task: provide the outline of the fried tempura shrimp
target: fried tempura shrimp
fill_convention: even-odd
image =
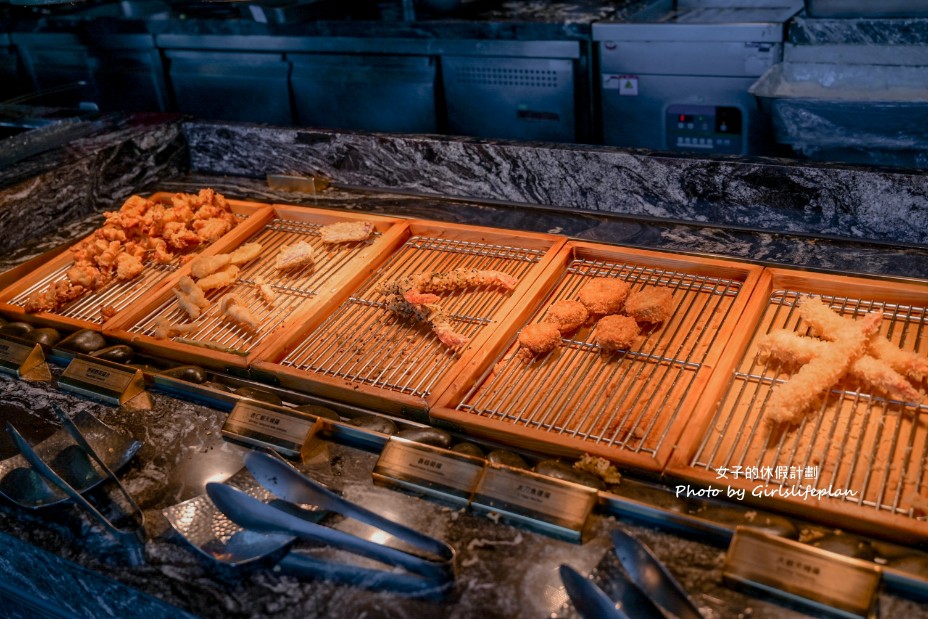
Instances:
[[[589,313],[586,307],[581,302],[573,300],[559,300],[551,305],[548,310],[544,322],[548,322],[556,326],[561,335],[566,335],[575,331],[585,324],[589,317]]]
[[[635,320],[629,316],[615,315],[607,315],[597,322],[594,332],[594,342],[606,351],[627,350],[631,347],[640,332],[640,328]]]
[[[593,278],[578,291],[578,298],[591,314],[602,315],[615,314],[621,312],[628,296],[630,287],[624,280],[610,277]]]
[[[561,334],[556,325],[546,322],[540,323],[533,323],[524,327],[519,334],[518,339],[523,354],[530,357],[546,354],[555,349],[561,343]]]
[[[442,308],[435,303],[416,303],[408,301],[403,295],[391,295],[388,300],[386,306],[392,311],[402,316],[411,317],[427,323],[441,343],[451,348],[455,348],[469,343],[469,338],[454,331],[449,318]]]
[[[638,322],[645,322],[653,324],[658,324],[667,320],[673,314],[672,297],[672,291],[664,286],[654,288],[647,288],[635,291],[629,294],[625,302],[625,312]]]

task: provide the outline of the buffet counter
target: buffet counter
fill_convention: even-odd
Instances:
[[[14,176],[4,189],[3,239],[18,239],[15,253],[0,266],[9,270],[101,226],[101,214],[132,194],[194,192],[209,186],[229,198],[266,204],[298,205],[325,211],[484,227],[499,232],[530,233],[763,267],[784,267],[882,277],[920,287],[928,277],[928,251],[921,221],[928,209],[926,176],[835,166],[800,167],[777,161],[705,160],[608,149],[278,129],[262,126],[168,121],[96,139],[93,148],[59,153],[29,179]],[[231,402],[193,397],[150,384],[150,402],[143,406],[108,406],[49,384],[0,376],[0,396],[6,421],[39,434],[49,431],[53,404],[72,416],[87,413],[141,444],[118,476],[144,512],[147,537],[141,561],[135,564],[88,518],[69,505],[27,511],[5,500],[0,507],[2,594],[11,604],[50,615],[123,616],[327,616],[576,617],[557,570],[567,563],[609,590],[618,566],[608,535],[619,528],[649,545],[680,581],[706,617],[798,617],[819,615],[794,603],[727,586],[722,576],[728,538],[708,529],[698,532],[663,514],[701,517],[730,528],[740,523],[806,541],[829,540],[830,551],[886,564],[906,560],[912,582],[925,577],[924,542],[901,544],[840,534],[834,526],[660,489],[673,482],[631,466],[591,515],[580,542],[447,502],[373,484],[372,475],[382,445],[331,435],[303,470],[357,502],[450,544],[457,552],[454,589],[423,600],[399,593],[291,575],[271,560],[240,567],[221,566],[198,553],[169,523],[163,510],[202,495],[208,482],[224,481],[240,471],[248,448],[222,437]],[[88,212],[25,237],[16,223],[35,208],[53,206],[40,185],[55,165]],[[896,579],[879,594],[881,616],[925,615],[924,590]],[[313,402],[316,396],[229,374],[219,376],[229,384],[273,391],[294,406]],[[327,403],[347,419],[367,414],[363,408],[337,401]],[[280,177],[294,178],[301,191],[280,188]],[[394,417],[399,426],[420,427],[422,421]],[[63,367],[51,363],[52,376],[60,381]],[[15,449],[4,435],[4,458]],[[106,190],[86,180],[105,177]],[[178,140],[187,145],[184,157],[177,153]],[[347,520],[333,525],[357,532]]]

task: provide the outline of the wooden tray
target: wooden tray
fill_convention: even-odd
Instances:
[[[171,263],[162,265],[147,261],[142,272],[133,279],[125,281],[113,281],[96,291],[89,292],[54,312],[27,313],[24,309],[25,301],[30,294],[64,278],[66,272],[74,263],[72,253],[66,250],[53,256],[41,266],[4,289],[0,294],[0,311],[14,319],[44,326],[68,329],[89,329],[102,330],[114,324],[134,306],[151,293],[171,286],[180,276],[178,272],[183,261],[193,255],[212,255],[241,233],[251,219],[270,206],[253,202],[227,199],[233,211],[239,218],[239,223],[225,235],[199,252],[193,252],[179,256]],[[160,192],[149,197],[154,201],[169,203],[172,193]],[[106,305],[111,306],[117,313],[105,320],[100,309]]]
[[[928,523],[912,504],[919,495],[928,497],[928,406],[892,401],[873,392],[872,388],[842,380],[820,407],[813,410],[796,428],[770,427],[763,419],[768,395],[793,372],[775,361],[765,364],[757,359],[757,339],[773,329],[788,328],[804,335],[808,332],[794,305],[800,295],[818,294],[844,315],[855,318],[873,309],[885,312],[880,333],[904,349],[928,355],[928,284],[819,274],[783,269],[768,269],[756,290],[745,318],[727,350],[720,372],[714,375],[694,413],[693,422],[667,470],[670,475],[700,484],[745,489],[748,502],[864,533],[910,541],[928,539]],[[751,492],[787,490],[794,485],[858,493],[855,497],[752,497]]]
[[[430,413],[433,419],[484,437],[551,454],[575,456],[587,452],[626,465],[654,471],[663,468],[710,373],[719,360],[762,268],[739,263],[579,242],[567,243],[545,274],[540,291],[531,304],[523,304],[504,337],[461,372]],[[578,290],[594,277],[616,277],[629,281],[633,290],[662,286],[673,290],[674,315],[667,323],[643,332],[630,351],[607,354],[591,341],[592,327],[588,325],[562,341],[562,346],[546,355],[527,362],[518,352],[518,332],[526,325],[543,320],[548,307],[557,300],[576,299]]]
[[[506,323],[507,316],[527,300],[534,289],[534,282],[565,240],[553,235],[512,232],[478,227],[422,221],[410,221],[399,246],[390,258],[347,299],[324,319],[320,314],[306,321],[290,337],[264,349],[255,369],[273,374],[283,385],[358,405],[421,419],[443,389],[475,358],[483,356],[497,329]],[[386,297],[376,291],[378,285],[406,275],[426,271],[449,271],[460,267],[503,271],[519,279],[516,289],[507,293],[489,285],[440,295],[442,308],[450,314],[453,328],[472,340],[458,351],[441,344],[429,327],[420,321],[397,316],[385,306]]]
[[[150,296],[107,330],[107,334],[146,352],[183,362],[219,369],[247,367],[256,357],[262,346],[281,338],[317,312],[323,312],[335,305],[382,261],[395,245],[405,225],[393,218],[342,211],[275,205],[257,218],[231,242],[224,245],[223,252],[231,251],[245,243],[258,241],[263,247],[261,256],[244,265],[235,284],[209,292],[206,297],[214,302],[195,323],[200,326],[196,331],[169,339],[154,338],[155,319],[164,315],[170,322],[185,323],[189,322],[169,286]],[[375,225],[375,233],[367,241],[324,245],[318,230],[324,225],[343,221],[369,221]],[[316,260],[313,267],[286,272],[276,271],[274,264],[281,245],[290,245],[303,240],[313,246]],[[223,319],[218,310],[218,298],[230,293],[246,303],[251,311],[261,319],[262,327],[255,332]],[[259,298],[254,283],[260,275],[278,294],[273,306]],[[181,270],[178,279],[190,271],[189,264]]]

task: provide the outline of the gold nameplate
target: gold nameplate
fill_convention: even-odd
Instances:
[[[144,376],[140,370],[117,363],[95,358],[79,353],[70,362],[58,382],[63,389],[116,405],[121,405],[145,391]]]
[[[292,457],[300,456],[304,446],[316,432],[314,428],[319,420],[316,416],[252,400],[240,400],[235,405],[221,430],[223,436],[248,444],[272,449],[284,455]]]
[[[472,502],[473,510],[480,512],[497,512],[508,518],[572,541],[580,541],[588,517],[597,501],[597,491],[589,487],[552,478],[525,470],[489,463],[480,480]]]
[[[756,588],[842,617],[857,618],[874,617],[876,596],[883,572],[875,564],[834,554],[817,548],[743,527],[738,527],[729,547],[723,575],[726,580]]]
[[[391,437],[382,451],[373,471],[373,478],[376,483],[387,486],[395,486],[436,497],[455,503],[467,504],[484,465],[484,460],[437,447],[431,446],[401,438]]]
[[[0,336],[0,372],[10,374],[21,378],[31,374],[45,362],[44,354],[41,345]]]

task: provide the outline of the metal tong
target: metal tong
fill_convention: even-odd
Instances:
[[[63,427],[73,439],[78,447],[102,470],[107,478],[114,483],[124,498],[128,506],[127,515],[131,521],[127,526],[118,526],[105,516],[76,489],[44,462],[11,423],[7,422],[6,429],[13,439],[23,457],[38,474],[60,489],[79,506],[98,522],[113,539],[127,549],[132,565],[142,564],[144,544],[147,538],[144,525],[144,514],[135,501],[116,476],[90,445],[72,420],[59,408],[53,403],[52,407]]]
[[[680,619],[703,619],[702,615],[680,584],[656,557],[649,548],[623,531],[617,530],[612,533],[614,551],[627,575],[618,575],[611,583],[615,592],[615,602],[598,586],[567,565],[560,565],[560,575],[570,598],[581,615],[587,619],[664,619],[666,615],[664,611]]]
[[[449,581],[453,578],[453,564],[455,553],[450,545],[378,515],[341,497],[298,471],[278,457],[258,452],[252,452],[245,456],[245,465],[260,484],[281,499],[267,504],[237,489],[215,482],[207,484],[207,494],[219,510],[235,523],[245,528],[265,533],[284,533],[337,547],[384,563],[402,568],[436,584]],[[393,548],[315,523],[302,517],[304,510],[297,504],[312,504],[357,520],[382,530],[432,556],[421,556]],[[362,570],[353,566],[328,563],[314,566],[320,570],[344,576],[347,570]],[[282,562],[297,568],[301,560],[295,558],[291,557]],[[315,560],[304,556],[303,567],[312,568]],[[376,571],[366,570],[369,574]]]

